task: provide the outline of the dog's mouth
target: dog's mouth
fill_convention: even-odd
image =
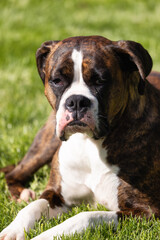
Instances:
[[[58,137],[63,141],[68,140],[69,137],[73,134],[78,133],[82,133],[94,138],[97,136],[97,126],[96,119],[94,115],[91,111],[87,111],[81,118],[75,117],[74,117],[72,113],[66,110],[59,116],[61,117],[57,118],[56,131]]]
[[[72,134],[79,133],[84,133],[92,137],[93,136],[93,132],[91,128],[85,123],[79,120],[74,120],[76,121],[73,121],[67,124],[63,130],[61,131],[60,138],[62,141],[66,141]]]
[[[87,127],[87,124],[79,120],[76,120],[71,122],[66,126],[76,126],[83,127]]]

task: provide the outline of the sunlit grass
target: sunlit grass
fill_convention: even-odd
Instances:
[[[12,163],[16,163],[22,158],[29,147],[38,129],[43,125],[47,118],[51,109],[43,94],[44,88],[37,72],[35,60],[35,52],[42,42],[49,40],[57,40],[72,36],[81,35],[101,35],[113,40],[126,39],[137,41],[143,44],[149,51],[154,61],[154,69],[160,69],[160,43],[159,45],[160,33],[159,29],[160,23],[160,4],[159,0],[142,0],[138,1],[126,0],[115,1],[115,0],[48,0],[0,0],[0,28],[1,32],[0,37],[0,168]],[[99,226],[96,230],[90,229],[85,233],[81,235],[76,235],[65,239],[154,239],[159,239],[160,225],[159,220],[141,221],[133,218],[131,218],[119,224],[117,231],[113,231],[113,227]],[[6,186],[3,174],[0,174],[0,230],[6,226],[13,220],[17,213],[26,203],[18,204],[10,200],[10,196]],[[25,238],[28,239],[47,229],[69,217],[81,211],[91,210],[92,208],[83,205],[79,208],[73,208],[69,214],[65,214],[60,218],[49,221],[43,218]],[[32,189],[36,191],[38,197],[46,185],[49,174],[49,169],[45,165],[33,178],[29,184]]]

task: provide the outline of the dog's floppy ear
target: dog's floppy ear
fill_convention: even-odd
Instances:
[[[142,45],[136,42],[132,41],[118,41],[117,44],[118,47],[130,56],[130,58],[129,60],[133,62],[136,65],[142,79],[145,80],[146,78],[149,74],[152,68],[152,60],[147,50],[145,49],[144,49]]]
[[[134,71],[138,70],[141,78],[139,84],[139,93],[143,95],[145,82],[144,81],[151,71],[152,67],[152,61],[151,57],[146,49],[144,49],[142,45],[136,42],[132,41],[117,41],[116,44],[116,52],[121,55],[122,53],[122,58],[123,58],[125,62],[124,63],[127,69],[127,66],[130,71]]]
[[[46,43],[45,41],[37,51],[36,54],[36,59],[38,71],[41,78],[44,84],[45,80],[45,69],[46,59],[51,50],[59,41],[46,41]]]

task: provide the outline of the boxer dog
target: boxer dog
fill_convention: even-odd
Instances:
[[[44,232],[33,239],[51,240],[55,236],[81,232],[89,226],[93,227],[97,224],[114,222],[116,228],[119,219],[130,215],[151,217],[153,213],[156,217],[160,217],[160,193],[159,189],[160,183],[160,91],[150,84],[146,79],[152,69],[152,60],[147,51],[138,43],[131,41],[111,41],[101,36],[91,36],[87,37],[75,37],[66,39],[62,41],[47,41],[38,50],[36,55],[38,70],[45,87],[45,94],[53,109],[53,113],[44,128],[40,130],[29,152],[18,166],[5,176],[13,196],[13,187],[19,194],[23,191],[22,183],[29,174],[33,172],[53,157],[49,182],[40,199],[34,201],[20,211],[13,222],[1,232],[0,239],[24,239],[24,228],[26,232],[34,226],[35,221],[39,220],[42,214],[49,218],[55,217],[59,214],[66,212],[73,206],[78,205],[83,202],[91,204],[100,203],[111,211],[104,211],[83,212]],[[150,77],[154,80],[156,72]]]

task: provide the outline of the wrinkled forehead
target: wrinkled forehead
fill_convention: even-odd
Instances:
[[[86,37],[87,38],[82,38],[78,37],[76,38],[67,39],[59,43],[57,48],[53,50],[50,56],[50,61],[49,61],[52,66],[52,71],[60,71],[64,72],[71,71],[72,68],[73,70],[73,66],[81,57],[82,68],[83,66],[83,71],[91,69],[93,69],[95,66],[101,68],[105,68],[107,64],[110,65],[110,61],[112,61],[111,55],[111,51],[110,44],[111,46],[111,41],[102,38],[102,39],[92,37],[91,39]]]

